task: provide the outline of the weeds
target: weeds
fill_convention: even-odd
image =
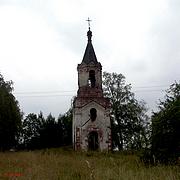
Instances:
[[[180,166],[162,166],[162,165],[146,167],[139,159],[136,154],[120,153],[111,153],[89,152],[75,152],[70,149],[54,148],[52,149],[47,149],[35,151],[23,152],[12,152],[0,153],[0,179],[20,179],[24,180],[28,179],[47,180],[99,180],[146,180],[157,180],[161,179],[168,180],[173,180],[180,179]]]

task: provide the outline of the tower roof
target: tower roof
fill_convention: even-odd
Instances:
[[[98,63],[94,50],[92,43],[91,36],[92,38],[92,33],[90,29],[90,26],[89,29],[87,33],[88,41],[84,55],[82,62],[83,63],[87,64],[92,63],[96,64],[97,63]]]

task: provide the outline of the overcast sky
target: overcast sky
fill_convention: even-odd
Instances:
[[[126,83],[131,83],[137,99],[146,101],[150,111],[156,110],[158,100],[164,96],[164,90],[168,88],[175,80],[179,81],[180,75],[180,0],[93,0],[89,1],[85,0],[0,0],[0,71],[6,80],[13,80],[14,84],[14,94],[19,102],[21,108],[25,115],[31,112],[38,113],[41,111],[46,115],[50,113],[57,117],[59,113],[63,113],[67,111],[71,105],[72,96],[76,95],[77,87],[77,64],[81,63],[87,42],[86,34],[88,29],[87,18],[92,19],[91,28],[93,35],[92,41],[98,61],[102,63],[103,71],[122,73],[126,78]]]

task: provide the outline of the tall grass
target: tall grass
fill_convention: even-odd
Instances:
[[[117,180],[115,179],[124,180],[176,180],[180,179],[180,166],[161,166],[163,165],[146,167],[141,163],[136,155],[129,154],[115,153],[84,152],[75,152],[72,150],[66,149],[68,150],[61,149],[47,149],[38,151],[18,152],[10,152],[0,153],[0,179],[16,179],[29,180],[33,179],[42,180],[89,180],[93,179],[98,180]]]

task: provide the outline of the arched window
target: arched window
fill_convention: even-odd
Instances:
[[[94,70],[90,70],[89,73],[89,86],[93,88],[94,86],[95,88],[95,81],[96,83],[95,75],[95,71]]]
[[[95,108],[91,108],[90,111],[90,117],[91,121],[95,121],[97,116],[97,110]]]

